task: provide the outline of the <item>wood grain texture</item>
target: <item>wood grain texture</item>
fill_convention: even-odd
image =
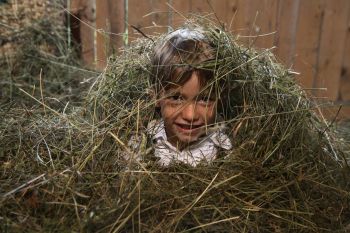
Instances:
[[[350,102],[350,54],[350,0],[344,0],[206,0],[129,0],[128,23],[137,27],[147,34],[159,34],[178,27],[192,14],[211,15],[211,19],[223,24],[226,29],[239,36],[241,42],[247,46],[263,48],[277,47],[275,53],[282,63],[302,74],[296,77],[298,82],[307,89],[313,89],[309,93],[318,97],[323,97],[340,102]],[[91,29],[82,25],[81,29],[83,44],[83,57],[88,62],[97,61],[99,67],[103,67],[109,52],[107,48],[123,46],[120,34],[124,32],[123,25],[123,0],[72,0],[77,8],[83,2],[96,2],[96,22],[91,16],[87,16],[86,20],[92,20],[91,24],[95,24],[98,32],[95,42]],[[129,27],[129,39],[132,40],[142,35]],[[101,31],[113,32],[117,34],[104,35]]]
[[[227,9],[229,10],[229,14],[227,14],[227,21],[231,21],[228,23],[232,32],[239,35],[240,41],[244,44],[249,47],[270,48],[274,45],[275,40],[276,22],[278,10],[278,0],[236,0],[234,1],[229,1],[227,4]]]
[[[140,30],[145,34],[147,35],[152,33],[152,20],[150,16],[146,16],[149,15],[152,11],[152,1],[150,0],[128,0],[128,29],[129,33],[128,37],[130,42],[142,36],[138,31],[130,27],[132,25]]]
[[[259,1],[255,0],[254,4],[256,5],[255,13],[253,10],[250,15],[255,15],[256,19],[254,23],[255,32],[252,36],[254,37],[251,39],[252,46],[255,46],[259,48],[270,48],[274,46],[275,38],[276,34],[277,26],[276,22],[278,10],[278,0],[261,0]]]
[[[170,26],[174,29],[182,25],[187,18],[188,18],[191,11],[191,6],[192,8],[191,1],[192,0],[174,0],[169,2],[169,3],[171,6],[169,10],[170,10],[170,16],[169,14],[170,19],[169,20]]]
[[[295,43],[298,18],[299,10],[300,0],[279,0],[277,8],[278,12],[276,22],[276,33],[274,45],[276,46],[275,53],[276,55],[286,67],[291,67],[294,61],[295,49]]]
[[[106,65],[108,55],[109,39],[109,35],[105,33],[110,31],[110,18],[108,6],[110,1],[106,0],[99,0],[96,4],[96,23],[95,21],[96,27],[96,61],[95,59],[96,64],[96,68],[102,70]]]
[[[166,0],[152,0],[152,14],[150,15],[153,27],[152,30],[152,34],[155,34],[164,33],[168,31],[169,17],[169,8],[167,4],[169,2]]]
[[[95,31],[94,26],[95,20],[94,13],[95,11],[92,0],[73,0],[69,9],[74,16],[78,18],[80,22],[79,24],[80,28],[79,29],[80,33],[81,47],[81,58],[85,64],[95,64],[95,35],[94,37]]]
[[[346,102],[350,104],[350,15],[349,13],[347,22],[346,38],[344,46],[343,57],[340,83],[338,99],[337,101],[342,102]],[[350,115],[349,113],[349,117],[350,119]]]
[[[126,22],[125,21],[125,11],[124,0],[119,0],[115,1],[109,1],[109,6],[108,4],[109,9],[110,27],[110,48],[111,52],[115,53],[119,51],[118,50],[124,46],[123,36],[125,31]]]
[[[334,101],[338,99],[338,95],[340,80],[344,46],[345,42],[348,25],[347,21],[350,8],[350,1],[346,0],[337,0],[337,5],[332,1],[326,1],[324,9],[324,17],[319,40],[320,41],[318,71],[313,81],[314,83],[314,87],[326,87],[327,89],[324,94],[317,93],[318,95],[326,97]]]
[[[291,60],[293,64],[293,68],[302,74],[298,77],[298,81],[303,87],[308,88],[314,88],[313,81],[314,77],[317,75],[319,67],[319,62],[318,57],[320,46],[319,38],[320,38],[322,24],[324,19],[324,9],[325,1],[321,0],[311,0],[305,1],[301,0],[299,6],[299,11],[295,37],[295,52],[291,56]]]
[[[212,4],[213,1],[207,0],[190,0],[191,7],[190,10],[193,13],[195,13],[203,15],[207,15],[212,13],[212,12],[211,8],[209,4]],[[218,0],[216,1],[221,1],[219,0]]]
[[[349,120],[350,116],[350,105],[348,104],[343,105],[341,104],[336,104],[333,106],[322,107],[321,110],[322,114],[327,120],[332,121],[336,121]],[[340,112],[339,110],[340,108]],[[317,112],[318,114],[318,111]]]
[[[113,53],[123,46],[124,21],[125,17],[124,12],[125,7],[124,4],[124,0],[118,0],[114,1],[108,0],[99,0],[95,2],[96,4],[96,23],[95,21],[96,29],[96,68],[102,70],[106,66],[108,57]]]
[[[228,8],[228,1],[230,0],[211,0],[210,2],[209,0],[210,8],[210,13],[212,13],[212,15],[213,21],[220,25],[226,29],[228,28],[228,23],[229,13],[231,13],[227,10]]]
[[[228,9],[229,8],[232,12],[233,16],[231,18],[229,25],[230,25],[230,29],[233,33],[237,35],[241,43],[242,43],[248,46],[251,44],[252,35],[253,35],[257,32],[257,28],[254,27],[256,8],[256,5],[254,5],[254,0],[233,0],[235,1],[230,1]]]

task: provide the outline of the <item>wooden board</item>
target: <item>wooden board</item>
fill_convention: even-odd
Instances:
[[[234,16],[230,17],[234,19],[228,24],[232,26],[231,27],[230,30],[239,37],[239,39],[243,44],[248,45],[251,43],[251,35],[253,35],[255,30],[255,28],[253,28],[253,23],[255,20],[255,14],[253,15],[252,16],[251,12],[257,12],[254,10],[256,9],[256,5],[250,5],[254,3],[254,0],[234,0],[236,1],[232,1],[229,3],[229,7],[232,11]],[[247,6],[250,6],[255,9],[252,9],[251,9]]]
[[[297,28],[300,0],[280,0],[278,3],[278,10],[276,22],[276,30],[277,30],[274,44],[276,48],[274,52],[279,60],[287,67],[291,67],[294,60],[296,32]]]
[[[340,101],[350,103],[350,15],[348,15],[348,23],[346,33],[346,39],[343,52],[342,70],[341,75],[338,100],[336,101]],[[348,117],[350,118],[350,113]]]
[[[311,0],[305,1],[301,0],[300,2],[296,34],[295,41],[295,51],[292,55],[291,62],[292,60],[294,70],[301,73],[301,75],[297,77],[298,82],[305,88],[313,88],[314,84],[313,79],[317,75],[319,67],[318,54],[319,54],[320,44],[319,40],[323,18],[323,12],[325,1],[319,0]],[[316,92],[312,92],[313,95]]]
[[[69,10],[73,17],[77,17],[80,22],[79,23],[80,28],[79,29],[80,34],[81,52],[81,58],[85,64],[94,64],[95,60],[95,46],[94,40],[95,42],[94,31],[95,33],[94,24],[95,19],[94,14],[95,10],[92,3],[92,0],[72,0]]]
[[[190,12],[193,13],[199,14],[205,16],[207,16],[212,13],[212,10],[210,6],[210,4],[211,6],[213,1],[207,0],[191,0],[190,3],[191,3],[190,8]],[[219,1],[221,0],[217,0],[215,1]]]
[[[240,34],[240,41],[249,47],[267,48],[271,48],[274,44],[275,38],[274,40],[275,34],[272,33],[276,31],[276,21],[278,9],[278,0],[238,0],[234,1],[230,1],[228,8],[233,13],[230,13],[234,15],[226,18],[233,18],[231,26],[231,30],[236,34]]]
[[[131,27],[131,25],[132,25],[142,31],[145,35],[149,35],[152,34],[152,19],[149,15],[152,11],[152,1],[150,0],[128,0],[128,37],[129,43],[137,38],[142,37],[142,34],[140,33],[136,30]]]
[[[251,11],[251,16],[256,15],[256,19],[254,23],[257,30],[253,36],[256,36],[256,38],[253,37],[251,41],[252,46],[259,48],[270,48],[274,46],[276,33],[276,22],[278,11],[278,0],[255,0],[254,5],[256,5],[256,9],[250,7]]]
[[[339,89],[343,54],[344,47],[348,25],[348,18],[350,1],[346,0],[337,0],[337,5],[332,1],[326,1],[324,9],[324,18],[321,30],[320,39],[318,71],[314,80],[314,87],[325,87],[328,89],[323,93],[317,93],[319,96],[328,98],[334,101],[338,99],[338,93]]]
[[[110,48],[109,48],[112,53],[116,53],[121,47],[122,49],[125,44],[124,43],[124,36],[126,24],[125,19],[126,19],[125,15],[124,0],[119,0],[115,1],[109,1],[108,7],[109,9],[110,34],[109,36],[110,42]]]
[[[113,0],[97,0],[96,3],[96,49],[96,68],[102,70],[106,66],[108,57],[119,48],[123,45],[124,22],[124,0],[111,1]]]
[[[341,104],[336,104],[333,106],[321,107],[321,110],[322,114],[327,120],[332,121],[336,121],[349,120],[350,118],[350,105],[348,104],[343,104],[339,103]],[[319,113],[317,110],[316,112],[319,114]],[[340,108],[340,112],[339,110]]]
[[[167,4],[168,1],[164,0],[152,0],[152,14],[148,17],[151,17],[151,22],[153,26],[152,30],[152,34],[155,34],[164,33],[168,31],[169,19],[169,8]]]
[[[191,11],[191,0],[174,0],[169,2],[170,7],[169,8],[170,13],[169,16],[169,23],[172,28],[173,29],[174,29],[182,25],[186,20],[189,16],[189,12]]]
[[[172,26],[175,28],[181,26],[185,21],[193,16],[198,15],[210,18],[217,21],[215,14],[219,16],[220,20],[225,20],[225,16],[224,18],[220,17],[223,15],[223,10],[227,4],[227,0],[215,0],[217,1],[209,0],[176,0],[172,1],[173,7],[177,10],[174,10],[172,17]]]
[[[182,25],[185,20],[192,14],[211,14],[211,18],[224,23],[226,28],[236,34],[241,35],[241,39],[246,45],[267,48],[276,45],[275,53],[282,62],[296,71],[302,73],[297,78],[298,82],[305,88],[313,90],[326,87],[328,91],[309,91],[309,93],[320,97],[325,97],[340,102],[349,103],[350,99],[350,47],[350,0],[339,0],[335,1],[329,0],[141,0],[129,0],[128,15],[123,15],[126,10],[124,6],[124,0],[72,0],[72,4],[87,5],[82,8],[87,13],[81,14],[81,19],[90,24],[81,24],[81,35],[83,54],[83,59],[88,63],[96,62],[99,69],[104,68],[106,59],[110,53],[111,48],[123,47],[123,36],[125,24],[135,25],[148,35],[162,33]],[[129,27],[129,41],[142,35]],[[277,31],[275,35],[265,36],[255,36],[272,32]],[[94,18],[94,4],[96,4],[96,22]],[[107,34],[100,32],[107,31]]]
[[[219,25],[222,25],[226,30],[228,27],[228,16],[230,12],[228,10],[228,4],[229,0],[211,0],[210,2],[209,0],[210,8],[210,12],[212,15],[212,20]]]
[[[109,36],[109,35],[105,33],[110,31],[110,26],[108,4],[108,0],[99,0],[96,4],[96,23],[95,21],[96,27],[96,61],[95,59],[96,64],[96,68],[102,70],[106,65],[108,56]]]

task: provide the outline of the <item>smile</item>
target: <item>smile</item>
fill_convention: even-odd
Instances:
[[[202,126],[202,125],[185,124],[179,124],[175,123],[175,124],[180,131],[182,132],[189,133],[193,133],[199,130]]]

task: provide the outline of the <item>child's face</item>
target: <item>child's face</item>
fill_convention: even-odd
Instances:
[[[171,88],[161,93],[161,98],[158,103],[161,110],[161,115],[164,121],[166,134],[170,143],[178,148],[182,148],[198,140],[200,137],[205,135],[207,131],[207,126],[214,123],[216,115],[216,102],[214,93],[210,94],[210,88],[207,90],[201,87],[199,78],[195,72],[193,72],[189,80],[182,86]]]

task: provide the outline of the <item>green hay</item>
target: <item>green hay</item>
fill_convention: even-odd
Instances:
[[[1,87],[0,96],[1,99],[0,104],[12,102],[12,104],[25,104],[29,105],[33,103],[32,99],[23,94],[20,87],[40,100],[43,95],[51,105],[58,107],[63,107],[66,102],[78,102],[82,101],[81,91],[87,88],[82,85],[83,78],[96,77],[98,74],[83,67],[79,60],[73,43],[69,41],[69,36],[66,28],[63,22],[63,1],[55,1],[46,3],[47,7],[41,10],[44,12],[26,12],[21,8],[17,13],[13,9],[17,3],[15,0],[8,3],[4,3],[1,10],[2,16],[1,32],[4,36],[2,47],[4,51],[0,55],[0,75],[2,79],[0,82]],[[41,14],[40,17],[32,17],[32,14]],[[30,4],[25,1],[21,5]]]
[[[341,142],[332,132],[313,112],[318,107],[307,98],[302,90],[295,82],[290,72],[277,63],[270,51],[258,51],[238,45],[232,36],[206,20],[200,22],[210,39],[218,48],[218,71],[215,77],[224,79],[229,87],[231,108],[227,109],[225,117],[235,147],[226,158],[220,158],[210,166],[204,165],[193,167],[183,164],[174,164],[168,167],[160,167],[149,159],[152,155],[152,149],[146,141],[138,152],[130,152],[127,143],[131,135],[138,133],[142,135],[149,120],[155,118],[154,101],[148,91],[151,85],[149,81],[151,67],[150,60],[154,43],[147,39],[138,40],[120,55],[111,58],[105,71],[94,83],[87,97],[87,108],[67,107],[65,115],[60,111],[40,109],[14,109],[0,113],[4,118],[0,125],[1,191],[1,230],[16,231],[150,232],[347,232],[350,223],[349,168],[345,161],[346,154],[341,150]],[[128,163],[122,159],[125,153],[138,153],[146,159],[140,163]],[[195,21],[188,24],[194,26],[199,22]]]

